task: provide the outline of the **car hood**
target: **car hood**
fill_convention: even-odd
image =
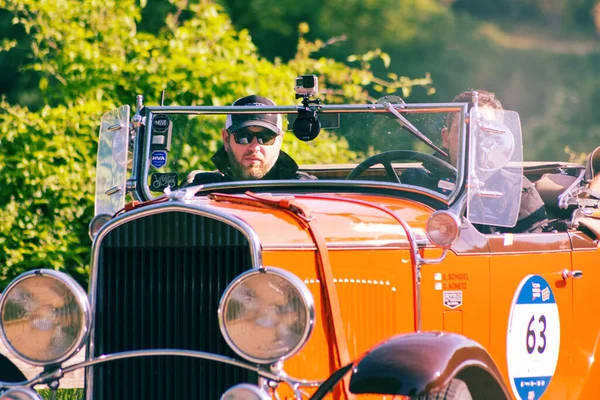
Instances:
[[[274,198],[293,198],[309,209],[329,247],[363,246],[394,246],[408,241],[407,234],[397,220],[377,207],[383,206],[395,213],[409,225],[417,239],[425,238],[424,228],[427,220],[434,210],[422,204],[413,201],[382,196],[369,196],[350,194],[324,194],[317,196],[274,196]],[[291,247],[315,246],[309,233],[292,214],[285,210],[248,204],[241,204],[201,197],[198,202],[222,212],[231,214],[243,220],[254,229],[260,238],[263,248],[278,247]],[[360,203],[352,202],[359,199]]]

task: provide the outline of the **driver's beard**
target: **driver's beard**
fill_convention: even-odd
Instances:
[[[235,158],[232,152],[227,152],[233,178],[237,180],[259,180],[263,178],[271,169],[275,163],[278,157],[274,157],[271,159],[265,159],[263,164],[247,168],[240,164]]]

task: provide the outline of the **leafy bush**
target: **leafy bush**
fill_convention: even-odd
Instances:
[[[167,104],[202,105],[225,105],[244,95],[258,93],[271,97],[278,103],[293,103],[292,79],[303,73],[318,73],[328,102],[347,101],[363,102],[370,97],[364,88],[376,82],[380,90],[393,91],[418,85],[431,86],[429,76],[419,80],[397,77],[388,82],[377,79],[370,70],[370,61],[377,57],[390,62],[385,54],[378,50],[356,58],[360,66],[352,68],[331,59],[310,57],[326,44],[319,41],[308,42],[301,36],[309,30],[304,24],[300,28],[300,41],[296,57],[286,63],[269,61],[259,56],[247,30],[236,31],[220,6],[209,1],[175,9],[153,33],[137,31],[142,11],[135,0],[106,1],[78,0],[51,2],[40,0],[0,1],[0,7],[14,14],[13,23],[23,27],[28,34],[31,62],[26,66],[38,75],[42,108],[33,110],[1,100],[0,105],[0,163],[4,184],[0,189],[0,287],[25,270],[42,267],[64,270],[74,275],[84,284],[87,278],[90,243],[87,233],[87,226],[93,214],[94,172],[99,118],[103,112],[134,101],[136,94],[147,94],[146,104],[156,104],[161,90],[167,90]],[[205,146],[209,149],[218,147],[219,138],[216,132]],[[9,52],[17,43],[6,40],[0,47]],[[339,151],[348,151],[346,143],[340,143]],[[199,163],[208,163],[208,157],[199,157]],[[292,156],[297,148],[291,147]]]

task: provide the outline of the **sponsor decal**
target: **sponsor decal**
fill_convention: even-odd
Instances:
[[[528,275],[520,283],[515,293],[511,306],[507,336],[507,359],[508,373],[513,393],[518,400],[537,400],[544,394],[555,372],[557,363],[560,344],[560,320],[557,304],[550,285],[541,275]]]
[[[462,295],[463,295],[462,291],[444,291],[443,294],[443,300],[444,306],[445,306],[451,309],[454,309],[462,305]]]
[[[166,132],[168,129],[170,125],[170,121],[168,117],[167,116],[162,114],[158,114],[153,117],[152,124],[153,131],[158,132]]]
[[[461,291],[466,290],[468,285],[469,277],[468,273],[464,272],[452,272],[448,273],[442,273],[441,279],[443,283],[443,289],[447,291]]]
[[[155,151],[154,153],[153,151],[151,158],[151,162],[152,166],[156,168],[160,168],[166,165],[167,161],[167,152],[165,151]]]
[[[152,191],[161,192],[168,187],[172,189],[176,189],[178,182],[178,177],[177,173],[155,173],[151,175],[151,180],[150,187]]]
[[[445,194],[449,193],[454,189],[455,185],[454,181],[450,178],[442,178],[442,179],[438,181],[438,185],[437,185],[440,190],[441,193]]]

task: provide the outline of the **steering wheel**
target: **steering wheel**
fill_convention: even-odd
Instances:
[[[400,179],[392,165],[392,161],[405,160],[413,160],[422,162],[424,167],[434,174],[440,176],[456,176],[457,171],[456,168],[447,162],[435,156],[411,150],[393,150],[374,155],[365,160],[355,167],[349,174],[346,179],[349,180],[357,178],[374,165],[381,164],[384,166],[388,179],[392,182],[401,183]]]

